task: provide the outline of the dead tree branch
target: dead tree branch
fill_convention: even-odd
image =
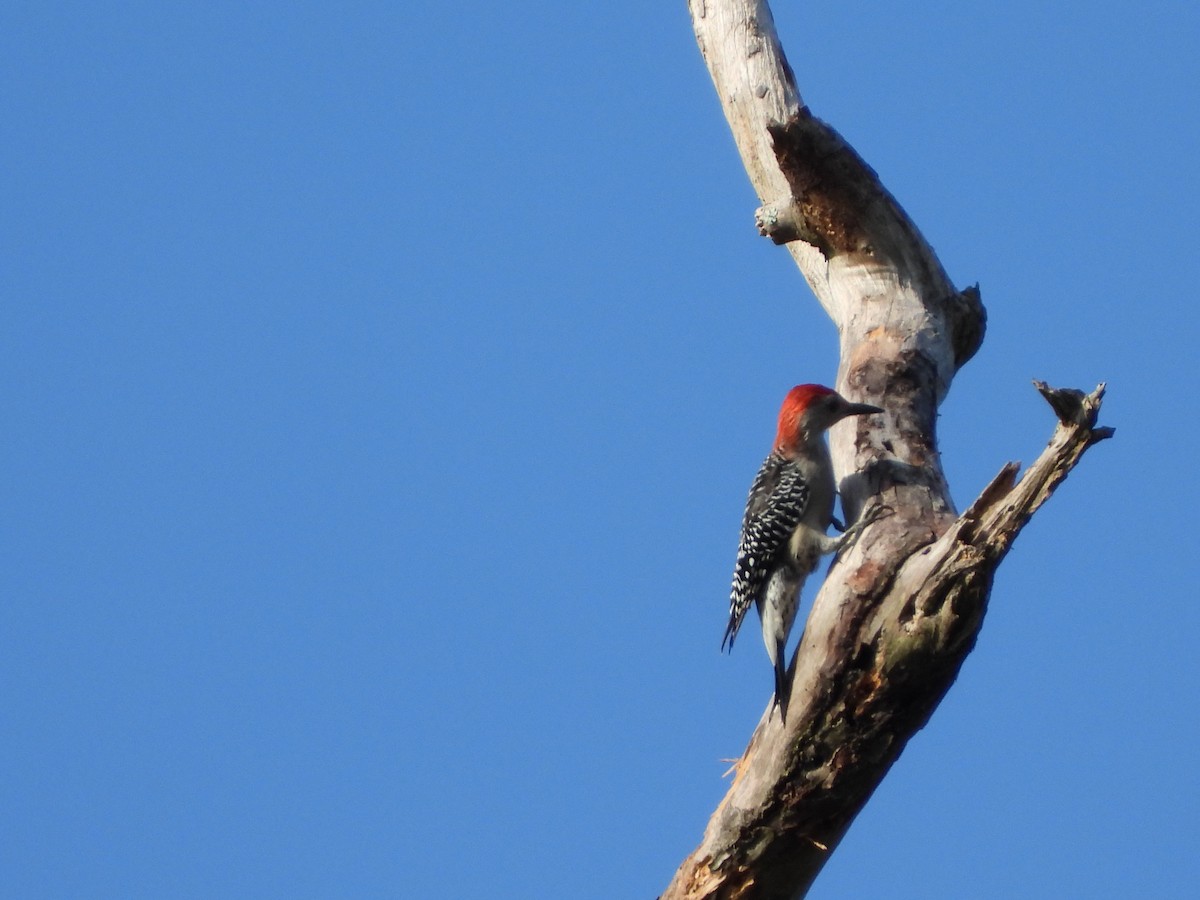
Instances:
[[[768,707],[697,850],[683,862],[662,898],[793,898],[803,896],[833,849],[913,734],[923,726],[952,683],[978,635],[996,568],[1020,530],[1093,444],[1113,434],[1095,426],[1104,385],[1090,394],[1038,385],[1060,420],[1043,455],[1017,480],[1017,465],[1008,464],[963,515],[956,514],[940,464],[936,439],[936,412],[956,372],[981,346],[986,317],[977,289],[956,290],[923,236],[871,170],[838,134],[804,108],[764,0],[689,0],[696,36],[751,180],[763,204],[756,215],[760,231],[787,248],[840,332],[841,358],[836,386],[843,396],[884,407],[888,415],[842,422],[831,431],[831,447],[847,516],[852,519],[868,499],[897,511],[869,528],[831,571],[816,599],[792,666],[791,706],[786,726]]]

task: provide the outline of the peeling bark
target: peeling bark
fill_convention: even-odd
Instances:
[[[844,421],[831,430],[831,448],[847,517],[853,519],[869,500],[896,511],[870,527],[831,570],[813,605],[791,669],[792,691],[787,725],[768,706],[698,847],[682,864],[662,898],[801,898],[911,736],[923,726],[953,682],[981,627],[995,571],[1020,530],[1091,446],[1113,433],[1095,425],[1103,392],[1038,386],[1060,420],[1044,453],[1017,479],[1018,466],[1008,463],[965,513],[957,515],[942,471],[936,437],[937,410],[959,368],[978,350],[987,321],[977,288],[956,289],[918,229],[866,164],[838,134],[804,107],[764,0],[690,0],[696,35],[749,176],[763,204],[755,216],[760,232],[787,248],[839,331],[841,355],[836,387],[846,398],[882,406],[887,415]]]

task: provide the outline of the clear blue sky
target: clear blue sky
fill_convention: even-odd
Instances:
[[[0,356],[4,498],[0,511],[0,897],[654,897],[693,846],[772,690],[769,665],[755,640],[718,654],[744,491],[771,439],[776,405],[792,383],[833,378],[836,336],[785,254],[754,234],[752,195],[692,38],[685,4],[601,3],[8,3],[0,14],[2,238]],[[1053,417],[1028,382],[1111,387],[1103,418],[1118,435],[1094,450],[1022,536],[998,575],[982,637],[947,700],[902,757],[818,882],[812,898],[1191,898],[1200,879],[1195,554],[1197,407],[1197,7],[1190,3],[801,4],[778,6],[777,19],[807,102],[849,138],[918,222],[960,286],[979,281],[991,318],[984,348],[958,377],[940,420],[944,460],[960,507],[1009,459],[1032,460],[1050,434]]]

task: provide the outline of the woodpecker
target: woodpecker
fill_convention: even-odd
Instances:
[[[878,516],[864,516],[840,537],[828,537],[825,532],[832,521],[836,490],[831,458],[824,434],[830,426],[846,417],[884,412],[879,407],[850,402],[826,386],[807,384],[793,387],[782,403],[774,445],[752,483],[743,519],[731,591],[729,620],[721,647],[730,649],[752,601],[760,616],[764,642],[775,673],[775,699],[785,720],[788,696],[784,650],[797,611],[801,589],[822,555],[840,550]]]

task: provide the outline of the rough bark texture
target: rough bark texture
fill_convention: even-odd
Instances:
[[[954,680],[980,629],[995,569],[1023,526],[1090,446],[1112,433],[1095,425],[1104,385],[1089,394],[1039,385],[1060,421],[1043,455],[1017,480],[1017,467],[1010,463],[961,517],[953,507],[936,448],[936,414],[956,372],[979,349],[986,319],[977,289],[956,290],[925,239],[871,170],[837,133],[805,109],[775,32],[770,11],[763,0],[690,0],[696,35],[750,178],[763,202],[756,216],[761,233],[786,246],[840,333],[841,357],[836,388],[848,398],[883,406],[888,415],[844,421],[831,431],[831,447],[847,517],[853,519],[866,501],[888,505],[895,513],[871,526],[830,572],[813,606],[793,664],[791,704],[786,725],[768,707],[697,850],[682,865],[662,898],[791,898],[803,896],[827,858],[912,735],[923,726]]]

